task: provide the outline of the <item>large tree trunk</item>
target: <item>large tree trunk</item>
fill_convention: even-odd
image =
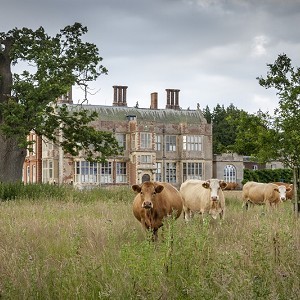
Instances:
[[[22,173],[23,165],[25,159],[26,153],[26,149],[19,149],[17,142],[14,138],[6,138],[0,134],[0,182],[12,182],[21,181],[22,177]]]
[[[26,154],[26,149],[19,149],[17,141],[14,137],[6,137],[1,131],[1,126],[5,121],[2,114],[0,109],[0,182],[14,182],[22,180],[22,169]],[[6,103],[11,97],[12,83],[11,60],[10,54],[11,48],[13,44],[13,40],[11,37],[7,37],[0,40],[0,103]]]

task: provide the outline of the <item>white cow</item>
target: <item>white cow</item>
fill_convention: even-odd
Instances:
[[[185,220],[189,220],[196,212],[202,214],[207,213],[212,216],[213,219],[216,219],[219,215],[221,219],[224,218],[225,208],[225,199],[224,194],[222,190],[226,187],[226,182],[218,179],[211,179],[206,181],[198,180],[188,180],[183,183],[180,188],[180,192],[182,196],[183,200],[183,204],[184,216]]]
[[[284,185],[278,186],[272,183],[260,183],[252,181],[248,181],[243,187],[242,195],[244,203],[244,206],[248,209],[249,204],[253,204],[262,205],[267,204],[271,207],[272,206],[278,206],[279,203],[286,200],[286,192],[291,190]]]

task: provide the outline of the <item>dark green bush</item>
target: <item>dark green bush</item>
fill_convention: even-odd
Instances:
[[[292,183],[293,179],[293,174],[291,169],[271,169],[253,170],[245,169],[242,184],[244,184],[249,181],[253,181],[266,183],[273,182],[283,182]]]

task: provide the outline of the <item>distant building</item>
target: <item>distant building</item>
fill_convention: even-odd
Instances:
[[[42,138],[38,136],[33,132],[32,131],[28,137],[27,136],[27,141],[32,143],[29,150],[27,150],[27,154],[23,166],[23,175],[22,175],[24,184],[25,183],[33,183],[42,182],[42,158],[41,160],[42,154]]]
[[[244,165],[243,156],[239,155],[235,153],[225,153],[218,155],[214,155],[213,171],[214,177],[223,180],[227,182],[234,182],[240,184],[242,184],[241,183],[243,179],[243,175]]]
[[[149,108],[127,107],[127,86],[113,86],[113,106],[93,105],[86,105],[80,106],[73,104],[71,98],[61,99],[63,103],[67,104],[71,112],[82,108],[98,112],[99,118],[91,124],[99,130],[113,132],[119,142],[124,148],[123,156],[110,157],[106,163],[87,162],[82,155],[74,157],[66,153],[59,147],[43,140],[39,159],[42,165],[42,176],[38,178],[37,182],[67,184],[72,184],[81,189],[98,186],[121,185],[130,185],[148,180],[167,181],[178,187],[182,182],[189,178],[210,179],[213,175],[212,138],[212,125],[207,123],[200,109],[194,110],[182,110],[179,105],[179,89],[166,89],[167,94],[165,109],[158,109],[158,93],[151,93]],[[24,183],[31,182],[26,176],[30,173],[25,172],[31,159],[28,155],[26,167],[24,163]]]

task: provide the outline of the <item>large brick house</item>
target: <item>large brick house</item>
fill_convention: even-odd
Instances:
[[[113,132],[119,142],[124,148],[123,155],[109,158],[105,164],[88,162],[80,155],[74,158],[57,146],[35,137],[41,144],[41,151],[27,157],[24,166],[23,178],[24,182],[44,182],[64,184],[72,184],[79,188],[90,188],[96,186],[121,185],[130,185],[148,180],[167,181],[178,187],[182,182],[189,178],[208,179],[213,176],[212,133],[212,125],[207,123],[200,109],[194,110],[179,108],[179,89],[166,89],[166,104],[165,109],[158,109],[158,96],[156,92],[150,95],[149,108],[127,107],[127,86],[113,86],[113,101],[112,106],[94,105],[82,105],[83,108],[98,112],[99,118],[91,124],[100,130]],[[78,110],[81,106],[73,104],[70,96],[60,101],[67,104],[70,111]],[[39,170],[41,175],[32,175]],[[42,168],[37,168],[38,162]]]

